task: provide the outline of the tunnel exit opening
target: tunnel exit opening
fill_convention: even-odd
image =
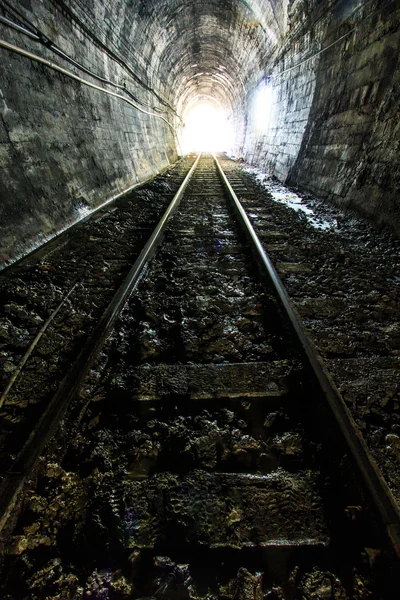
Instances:
[[[187,113],[185,118],[180,140],[181,153],[186,154],[190,152],[219,152],[224,151],[229,152],[233,146],[234,140],[233,123],[229,120],[227,111],[221,108],[205,103],[196,103]]]

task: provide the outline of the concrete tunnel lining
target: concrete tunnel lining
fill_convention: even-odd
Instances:
[[[194,102],[203,98],[230,111],[236,129],[235,154],[286,182],[358,211],[379,222],[398,230],[398,184],[399,160],[395,149],[399,135],[394,116],[399,103],[399,90],[395,83],[399,70],[399,3],[394,0],[345,1],[205,0],[201,2],[176,0],[86,2],[63,0],[42,0],[34,5],[8,0],[1,3],[2,15],[21,24],[30,23],[77,61],[99,75],[124,83],[143,105],[159,111],[177,127]],[[176,136],[162,120],[144,114],[33,63],[4,49],[0,131],[2,159],[1,207],[4,226],[1,264],[8,264],[117,193],[157,173],[177,157]],[[275,98],[274,120],[263,134],[256,131],[250,108],[259,83],[270,76]],[[2,38],[66,67],[71,67],[47,48],[2,24]]]

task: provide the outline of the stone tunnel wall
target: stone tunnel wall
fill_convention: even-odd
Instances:
[[[270,85],[274,93],[271,120],[268,130],[260,134],[250,118],[243,154],[249,162],[269,172],[288,184],[363,213],[378,223],[385,224],[400,233],[400,121],[399,117],[400,85],[399,49],[400,43],[400,2],[396,0],[383,2],[362,2],[358,0],[337,2],[327,13],[328,2],[314,3],[312,19],[307,11],[307,3],[302,0],[295,0],[291,7],[289,35],[286,44],[272,62]],[[320,48],[327,47],[331,48],[308,61],[303,62]],[[279,77],[278,74],[301,62],[301,65]],[[332,44],[344,35],[342,41]],[[304,23],[312,23],[304,29]]]
[[[150,110],[165,109],[164,116],[175,123],[173,112],[165,106],[160,94],[176,104],[181,86],[193,93],[220,94],[221,103],[231,97],[232,121],[237,125],[237,147],[246,159],[292,185],[357,209],[400,230],[398,213],[399,163],[399,0],[293,0],[289,2],[210,0],[157,0],[134,2],[124,0],[9,0],[20,12],[77,61],[106,78],[126,84],[128,90]],[[143,114],[125,103],[86,86],[22,56],[0,48],[2,77],[0,84],[0,266],[15,259],[122,190],[158,172],[176,158],[175,135],[163,120]],[[263,78],[270,75],[273,108],[268,129],[260,132],[244,104],[246,89],[249,104],[255,93],[254,82]],[[1,37],[46,58],[93,82],[98,82],[55,55],[44,46],[0,24]],[[197,62],[204,82],[197,83]],[[315,54],[325,46],[330,46],[326,52]]]
[[[88,87],[29,59],[0,48],[2,73],[0,88],[0,266],[13,261],[124,189],[153,175],[176,158],[174,135],[169,126],[160,119],[146,115],[120,100]],[[122,66],[103,51],[71,17],[67,9],[59,10],[64,2],[41,1],[14,4],[55,43],[70,55],[93,71],[113,81],[125,82],[141,102],[163,107],[153,93],[133,80]],[[46,58],[96,84],[96,80],[78,70],[40,44],[4,26],[0,26],[0,38]],[[92,30],[101,42],[114,49],[118,46],[117,32],[112,40],[103,15],[95,11],[105,9],[106,3],[87,3],[81,9],[82,21],[89,19]],[[130,56],[130,63],[142,79],[151,80],[144,64],[133,63]],[[118,51],[123,58],[127,40],[121,40]],[[114,22],[111,11],[108,20]],[[169,120],[171,112],[163,114]],[[110,91],[119,91],[109,86]]]

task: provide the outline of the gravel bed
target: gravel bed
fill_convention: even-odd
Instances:
[[[240,189],[238,193],[267,251],[277,266],[281,277],[312,338],[316,344],[398,502],[400,502],[400,397],[399,393],[400,367],[400,243],[389,231],[377,229],[373,224],[335,206],[288,188],[257,170],[233,161],[223,160],[222,166]]]

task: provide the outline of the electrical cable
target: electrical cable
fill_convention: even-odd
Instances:
[[[293,43],[293,37],[298,37],[300,32],[307,28],[314,29],[318,23],[329,15],[331,15],[337,4],[339,4],[344,0],[333,0],[328,10],[319,15],[311,24],[311,28],[310,26],[307,20],[306,20],[297,27],[297,30],[290,32],[288,36],[281,46],[280,51],[288,45],[288,44]],[[364,8],[375,0],[364,0],[362,4],[355,7],[351,14],[351,17],[362,8]]]
[[[120,94],[107,90],[88,81],[50,61],[15,45],[9,43],[9,42],[0,39],[0,46],[11,51],[42,64],[71,78],[99,91],[122,100],[130,105],[137,110],[145,114],[156,117],[162,120],[171,127],[171,128],[175,133],[176,129],[166,118],[156,113],[145,110],[124,96]]]
[[[0,408],[2,408],[11,389],[22,370],[32,353],[34,349],[56,316],[79,282],[75,282],[73,286],[64,297],[56,308],[47,319],[33,340],[17,367],[6,387],[0,398]]]
[[[355,27],[349,31],[345,34],[329,45],[323,48],[312,56],[305,59],[299,63],[275,75],[271,75],[270,77],[275,79],[280,77],[285,74],[297,68],[315,58],[348,36],[356,30],[356,27]]]
[[[70,57],[54,44],[35,26],[19,11],[6,0],[1,0],[2,4],[6,6],[8,10],[14,13],[32,29],[36,31],[37,40],[53,51],[61,56],[75,66],[95,78],[103,82],[124,90],[134,101],[155,111],[164,112],[161,108],[155,107],[138,99],[125,87],[105,79],[91,71]],[[117,62],[121,67],[127,71],[134,80],[145,89],[156,96],[156,98],[176,115],[180,121],[182,120],[172,105],[138,77],[132,69],[120,58],[115,54],[92,33],[62,0],[57,0],[57,2],[70,18],[75,21],[88,37],[90,37],[95,44],[113,60]],[[25,33],[31,37],[35,35],[30,31],[23,28],[15,24],[21,32]]]
[[[3,4],[10,10],[14,13],[24,22],[29,26],[31,26],[31,25],[26,17],[16,8],[12,5],[6,0],[2,0],[2,4]]]
[[[97,80],[122,90],[131,97],[134,101],[143,106],[147,106],[153,110],[157,110],[164,113],[165,111],[142,101],[135,96],[127,89],[125,85],[118,84],[100,76],[76,61],[64,52],[57,46],[53,43],[36,28],[35,27],[37,33],[33,33],[33,32],[3,16],[0,16],[0,23],[6,25],[43,44],[47,48],[72,64],[76,67]]]
[[[22,26],[16,23],[5,17],[1,16],[0,17],[0,22],[10,27],[15,29],[20,32],[32,38],[36,41],[41,41],[40,37],[34,33]]]
[[[69,17],[74,21],[75,21],[85,34],[89,37],[106,53],[114,60],[120,64],[126,71],[130,73],[134,80],[147,90],[155,95],[159,101],[172,110],[176,116],[179,116],[172,105],[155,90],[145,82],[131,69],[127,63],[101,41],[82,21],[70,8],[63,0],[54,0]]]
[[[276,79],[289,72],[299,67],[309,61],[315,58],[350,35],[356,31],[359,25],[376,14],[381,11],[384,6],[389,3],[390,0],[388,0],[376,10],[371,13],[363,18],[350,30],[333,42],[327,46],[323,48],[316,53],[293,66],[280,72],[275,75],[271,74],[269,77]],[[372,1],[373,0],[369,0],[368,3]]]

